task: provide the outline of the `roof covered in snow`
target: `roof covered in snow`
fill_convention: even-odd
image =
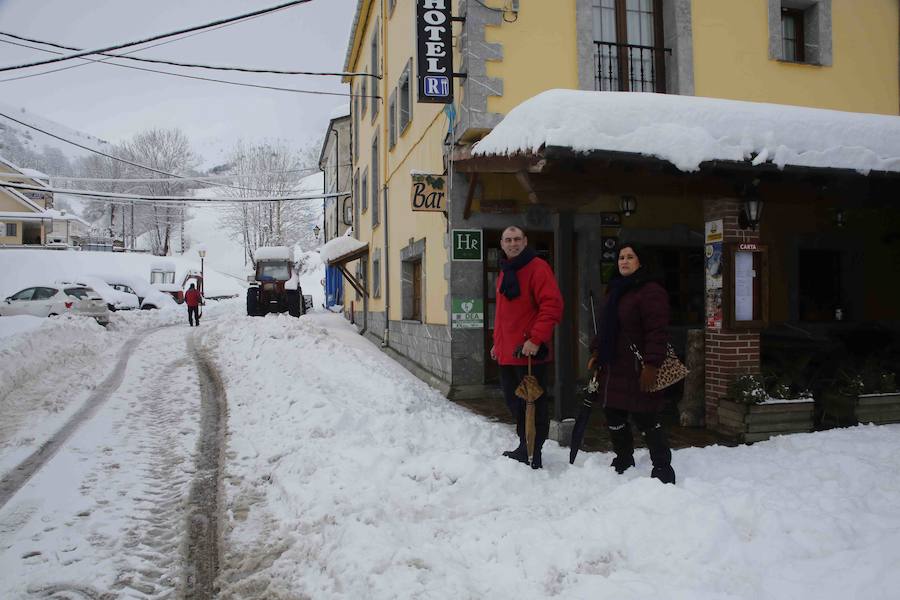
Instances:
[[[367,246],[367,243],[352,237],[348,235],[338,237],[334,238],[319,248],[319,251],[323,261],[327,263],[355,251]]]
[[[254,260],[257,261],[278,261],[276,260],[292,261],[293,258],[291,249],[285,246],[272,246],[270,247],[259,247],[253,252]]]
[[[781,168],[792,166],[849,169],[865,174],[871,171],[900,172],[900,117],[741,101],[637,92],[598,92],[555,89],[541,93],[517,106],[484,138],[473,147],[473,155],[506,155],[535,152],[546,146],[565,147],[579,152],[612,151],[642,154],[669,161],[682,171],[697,171],[703,162],[712,160],[751,161],[753,165],[771,163]]]

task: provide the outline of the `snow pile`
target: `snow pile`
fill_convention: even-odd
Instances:
[[[169,257],[163,261],[150,254],[20,249],[2,249],[0,253],[0,300],[30,285],[44,284],[59,280],[71,280],[98,273],[137,278],[149,283],[151,268],[159,261],[174,266],[176,284],[180,284],[187,272],[200,269],[199,261],[183,257]],[[245,283],[206,267],[205,291],[207,296],[244,295]]]
[[[367,246],[366,242],[359,240],[348,235],[338,237],[334,238],[319,248],[319,252],[322,258],[322,261],[326,263],[354,251]]]
[[[474,415],[449,402],[378,351],[338,315],[319,313],[295,319],[281,314],[254,319],[237,316],[209,328],[205,342],[223,376],[228,396],[228,465],[226,469],[224,539],[220,599],[253,598],[589,598],[794,599],[894,598],[900,585],[900,476],[900,426],[871,426],[781,437],[755,446],[694,448],[673,453],[679,484],[667,487],[649,478],[650,461],[645,450],[636,451],[637,466],[619,477],[609,468],[610,454],[582,453],[574,466],[568,465],[568,450],[549,441],[545,447],[545,469],[537,472],[499,455],[515,443],[512,428]]]
[[[782,169],[785,165],[852,169],[864,174],[870,171],[900,171],[900,121],[898,117],[771,104],[651,93],[579,91],[556,89],[541,93],[517,106],[472,150],[475,155],[503,155],[537,151],[543,146],[567,147],[584,152],[600,150],[637,153],[667,160],[683,171],[696,171],[704,161],[717,160],[739,161],[752,160],[755,166],[769,161]]]
[[[46,371],[63,367],[70,369],[91,363],[110,343],[105,329],[92,318],[66,315],[42,319],[32,317],[0,317],[0,414],[5,413],[3,403],[8,394],[26,381],[43,375]],[[60,394],[66,395],[68,390],[60,390]],[[32,318],[39,322],[35,328]]]

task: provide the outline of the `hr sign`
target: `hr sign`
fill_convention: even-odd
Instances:
[[[417,50],[418,102],[437,103],[451,103],[453,99],[452,82],[453,72],[452,55],[451,0],[416,0],[417,8],[416,30]]]

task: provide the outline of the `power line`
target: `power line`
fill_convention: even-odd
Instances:
[[[47,178],[58,181],[69,181],[130,184],[147,183],[158,183],[179,181],[179,178],[100,178],[52,175],[46,174]],[[246,177],[276,176],[297,173],[313,174],[322,170],[317,167],[309,168],[239,174],[203,175],[204,180],[225,179],[235,179]],[[0,173],[0,179],[16,179],[25,178],[32,179],[41,178],[15,173]],[[343,163],[337,167],[349,167],[351,163]]]
[[[49,132],[37,127],[14,118],[4,113],[0,112],[0,116],[4,117],[10,120],[54,138],[108,158],[170,177],[182,180],[190,181],[245,191],[265,191],[260,189],[248,188],[222,183],[216,183],[197,178],[188,177],[160,170],[124,159],[89,147]]]
[[[304,194],[292,194],[280,197],[218,198],[211,198],[176,196],[154,196],[103,192],[91,190],[74,190],[63,188],[57,188],[7,182],[0,182],[0,187],[21,190],[37,191],[82,196],[88,196],[98,198],[133,200],[153,203],[158,201],[169,202],[220,203],[245,203],[291,201],[318,199],[347,196],[348,192],[334,193]]]
[[[143,44],[154,41],[171,37],[185,33],[207,29],[224,24],[254,16],[270,13],[287,7],[310,2],[312,0],[292,0],[283,4],[236,16],[218,20],[208,23],[187,28],[164,34],[159,34],[144,39],[91,50],[30,63],[0,67],[0,72],[25,68],[69,60],[92,54],[100,54],[111,51]]]
[[[366,95],[350,93],[321,91],[246,83],[172,72],[158,69],[153,69],[131,65],[126,65],[113,62],[108,59],[100,59],[82,58],[84,62],[77,64],[36,73],[3,79],[0,79],[0,83],[8,82],[42,76],[91,64],[99,64],[183,78],[224,84],[236,86],[304,94],[336,96],[343,97],[381,99],[379,95]],[[1,42],[50,53],[61,54],[54,51],[18,43],[7,40],[0,40]]]
[[[209,65],[193,63],[187,63],[158,59],[154,59],[99,52],[95,54],[113,58],[119,58],[127,60],[191,68],[199,68],[212,70],[270,74],[295,75],[330,76],[364,76],[382,79],[381,75],[362,72],[322,72],[264,69],[215,65]],[[57,48],[79,52],[83,49],[25,37],[6,32],[0,31],[0,34],[19,40],[51,46]]]

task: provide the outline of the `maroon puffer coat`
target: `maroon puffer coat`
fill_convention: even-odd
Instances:
[[[639,386],[639,369],[634,354],[629,348],[630,342],[635,344],[648,364],[658,366],[663,362],[666,353],[670,312],[668,294],[658,282],[650,281],[635,289],[627,292],[620,298],[618,307],[619,321],[619,330],[616,343],[615,357],[612,363],[602,368],[601,372],[599,397],[604,406],[638,412],[657,412],[666,403],[662,392],[641,392]],[[601,330],[591,345],[591,350],[596,353],[603,331]]]

